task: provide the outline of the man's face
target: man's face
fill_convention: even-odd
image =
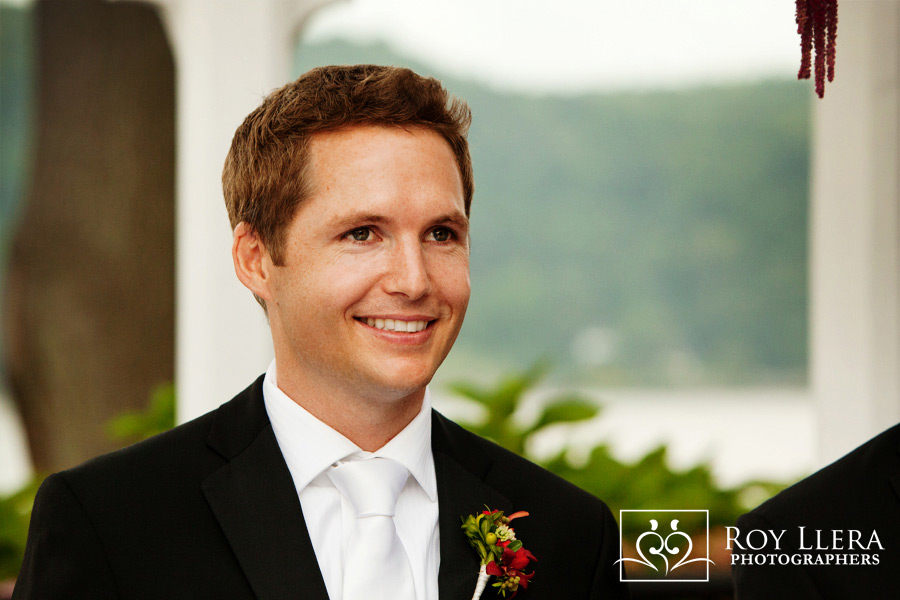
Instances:
[[[448,353],[462,324],[470,293],[468,230],[460,173],[449,144],[437,134],[428,130],[362,126],[313,136],[309,154],[314,192],[301,205],[286,231],[283,266],[271,266],[268,307],[280,380],[317,391],[340,390],[373,400],[391,400],[409,396],[425,386]]]

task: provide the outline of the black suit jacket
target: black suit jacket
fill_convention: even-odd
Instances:
[[[742,565],[732,560],[737,600],[822,600],[860,598],[875,600],[900,598],[900,424],[884,432],[837,461],[777,495],[738,520],[737,525],[742,534],[753,529],[786,531],[779,553],[823,555],[848,552],[836,550],[810,551],[801,549],[797,527],[805,525],[804,548],[816,546],[815,530],[823,530],[822,544],[834,547],[832,530],[842,530],[840,546],[848,546],[848,529],[860,530],[863,545],[868,545],[872,531],[876,530],[883,552],[872,545],[868,554],[878,554],[878,565]],[[771,542],[768,547],[757,552],[741,551],[739,555],[776,552]]]
[[[327,593],[307,531],[299,500],[264,408],[261,379],[217,410],[149,440],[49,477],[42,485],[34,505],[25,559],[13,596],[15,600],[196,598],[277,600],[294,599],[327,600]],[[623,598],[628,594],[618,579],[618,529],[607,506],[593,496],[495,445],[468,432],[435,412],[433,416],[432,443],[438,485],[440,545],[439,593],[442,600],[469,600],[475,587],[479,562],[460,529],[461,517],[483,509],[528,510],[532,515],[516,523],[517,534],[537,558],[534,581],[516,598]],[[483,598],[493,598],[494,590],[489,586]]]

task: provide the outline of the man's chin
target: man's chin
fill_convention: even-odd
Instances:
[[[399,401],[424,393],[424,388],[433,378],[436,368],[396,369],[392,370],[384,369],[378,372],[377,376],[362,385],[368,390],[360,390],[363,394],[386,402]]]
[[[410,397],[423,394],[425,388],[432,378],[430,376],[426,379],[411,381],[407,378],[402,381],[386,381],[382,387],[382,398],[388,401],[401,401]]]

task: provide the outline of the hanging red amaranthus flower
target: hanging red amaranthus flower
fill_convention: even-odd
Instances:
[[[833,82],[835,66],[835,49],[837,30],[837,0],[796,0],[796,20],[801,42],[801,64],[798,74],[798,79],[809,79],[813,70],[815,74],[815,88],[817,94],[821,99],[824,95],[825,78]],[[813,48],[815,48],[815,59],[814,64],[811,57]]]

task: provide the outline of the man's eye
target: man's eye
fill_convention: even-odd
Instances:
[[[347,235],[355,241],[363,242],[368,240],[371,234],[371,230],[367,227],[360,227],[349,232]]]
[[[453,237],[453,233],[450,229],[446,228],[437,228],[432,231],[432,235],[435,241],[440,242],[450,241]]]

